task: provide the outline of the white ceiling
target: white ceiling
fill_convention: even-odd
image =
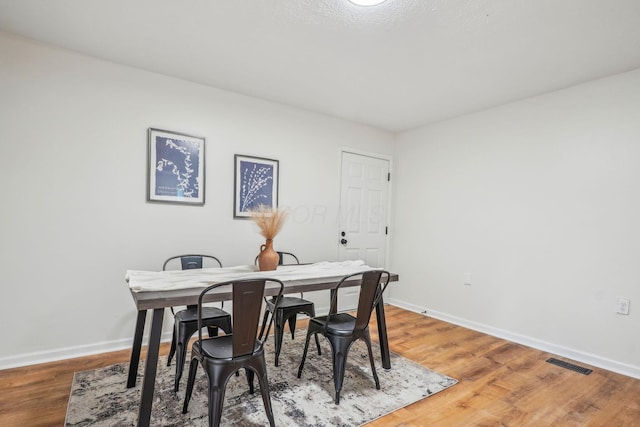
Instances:
[[[640,67],[640,0],[388,0],[380,6],[358,7],[344,0],[0,0],[0,29],[104,59],[224,89],[359,122],[396,132]]]

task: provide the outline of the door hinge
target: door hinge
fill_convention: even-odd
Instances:
[[[388,176],[388,181],[390,181],[390,175],[391,175],[389,171]]]
[[[388,235],[388,226],[386,226],[385,229],[385,235]]]

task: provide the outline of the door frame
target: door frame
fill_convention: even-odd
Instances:
[[[338,181],[338,212],[335,235],[337,259],[340,259],[340,246],[339,239],[341,223],[341,216],[342,167],[342,163],[343,153],[348,153],[385,160],[389,162],[389,172],[393,179],[393,159],[392,155],[384,154],[368,151],[341,146],[338,152],[338,161],[340,173],[340,178]],[[389,181],[388,195],[387,200],[386,212],[389,231],[385,236],[386,251],[384,260],[386,268],[389,269],[390,255],[390,249],[392,230],[392,214],[391,203],[393,196],[393,181]]]

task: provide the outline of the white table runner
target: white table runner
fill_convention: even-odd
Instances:
[[[132,292],[159,291],[206,287],[213,284],[241,278],[264,277],[278,279],[284,282],[290,282],[298,280],[340,277],[373,269],[361,260],[354,261],[326,262],[320,262],[312,264],[279,266],[276,271],[258,271],[258,266],[248,265],[231,267],[195,269],[187,270],[153,271],[127,270],[125,278]]]

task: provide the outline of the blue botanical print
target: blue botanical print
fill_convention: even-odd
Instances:
[[[273,181],[274,167],[266,164],[248,161],[240,161],[240,182],[241,184],[239,197],[240,199],[239,207],[241,212],[246,212],[255,208],[262,204],[271,207],[273,202]]]
[[[156,147],[156,156],[157,160],[155,168],[156,186],[156,195],[192,198],[198,198],[200,188],[199,177],[199,147],[198,143],[158,136],[155,141]]]

